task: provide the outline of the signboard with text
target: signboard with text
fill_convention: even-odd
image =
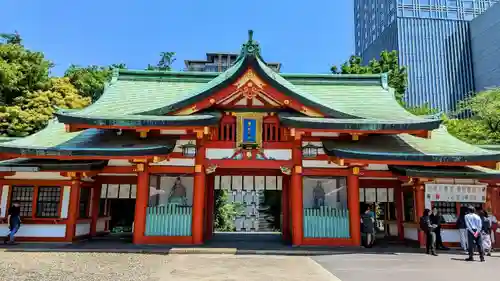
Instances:
[[[471,202],[484,203],[486,200],[486,185],[474,185],[452,184],[426,184],[425,187],[426,200],[438,202]]]

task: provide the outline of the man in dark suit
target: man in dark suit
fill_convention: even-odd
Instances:
[[[436,238],[436,248],[440,250],[448,250],[449,248],[444,246],[443,243],[441,233],[441,225],[444,220],[440,213],[439,215],[438,209],[434,207],[432,210],[432,213],[429,217],[431,224],[436,226],[437,227],[432,230],[435,232]]]

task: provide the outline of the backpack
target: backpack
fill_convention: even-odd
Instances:
[[[490,233],[491,231],[491,222],[488,218],[484,218],[482,222],[482,231],[486,233]]]
[[[419,222],[419,226],[422,231],[427,231],[429,230],[427,218],[423,216],[421,216]]]

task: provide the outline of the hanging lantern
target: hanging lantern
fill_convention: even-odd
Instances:
[[[196,156],[196,145],[191,142],[188,143],[183,145],[182,146],[182,152],[184,157],[192,158]]]
[[[310,143],[308,143],[308,144],[302,147],[302,153],[304,158],[313,158],[317,157],[318,153],[318,147]]]

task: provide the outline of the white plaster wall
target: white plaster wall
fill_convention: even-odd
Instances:
[[[128,162],[130,161],[126,159],[112,159],[108,161],[108,166],[132,166],[132,163]]]
[[[288,160],[292,159],[292,150],[290,149],[265,149],[264,151],[264,155],[269,158],[273,158],[277,160]]]
[[[8,201],[8,199],[10,188],[8,185],[4,185],[2,188],[2,192],[0,201],[0,205],[1,217],[6,217],[7,213],[8,205],[7,207]]]
[[[235,149],[230,148],[228,149],[206,148],[206,158],[209,159],[217,159],[230,158],[235,153]]]
[[[404,229],[404,237],[409,240],[418,241],[418,231],[417,226],[405,226]]]
[[[64,186],[63,189],[63,196],[61,204],[61,218],[67,218],[68,216],[69,204],[70,198],[71,186]]]
[[[443,242],[460,242],[460,237],[459,230],[457,229],[442,229],[441,232],[441,234]]]
[[[378,170],[385,171],[389,170],[388,165],[384,164],[370,164],[366,167],[364,168],[367,170]]]
[[[187,131],[185,130],[160,130],[160,134],[165,135],[182,135],[187,134]]]
[[[195,159],[193,158],[172,158],[172,159],[150,164],[152,166],[194,166],[195,164]]]
[[[389,236],[398,236],[398,231],[397,222],[388,222],[387,224],[389,228]]]
[[[69,177],[64,177],[58,172],[16,172],[16,174],[12,176],[5,176],[5,179],[30,179],[49,180],[71,180],[71,178]]]
[[[302,163],[303,163],[303,167],[320,168],[343,168],[346,166],[340,166],[334,163],[328,163],[328,161],[318,160],[303,160]]]
[[[331,207],[342,208],[347,208],[347,190],[346,185],[345,178],[325,178],[307,177],[303,177],[303,204],[304,208],[312,208],[314,205],[314,201],[313,190],[316,186],[318,181],[320,181],[323,189],[325,192],[325,206]]]
[[[60,225],[52,224],[22,224],[16,236],[19,237],[65,237],[66,228],[66,224],[58,224]],[[0,233],[7,234],[9,231],[7,224],[0,224]]]
[[[106,219],[98,219],[96,225],[96,232],[100,232],[105,231],[106,225]]]
[[[76,225],[75,232],[75,236],[81,236],[90,234],[90,223],[79,223]]]
[[[316,136],[333,137],[338,137],[339,135],[339,133],[325,132],[311,132],[311,136]]]

